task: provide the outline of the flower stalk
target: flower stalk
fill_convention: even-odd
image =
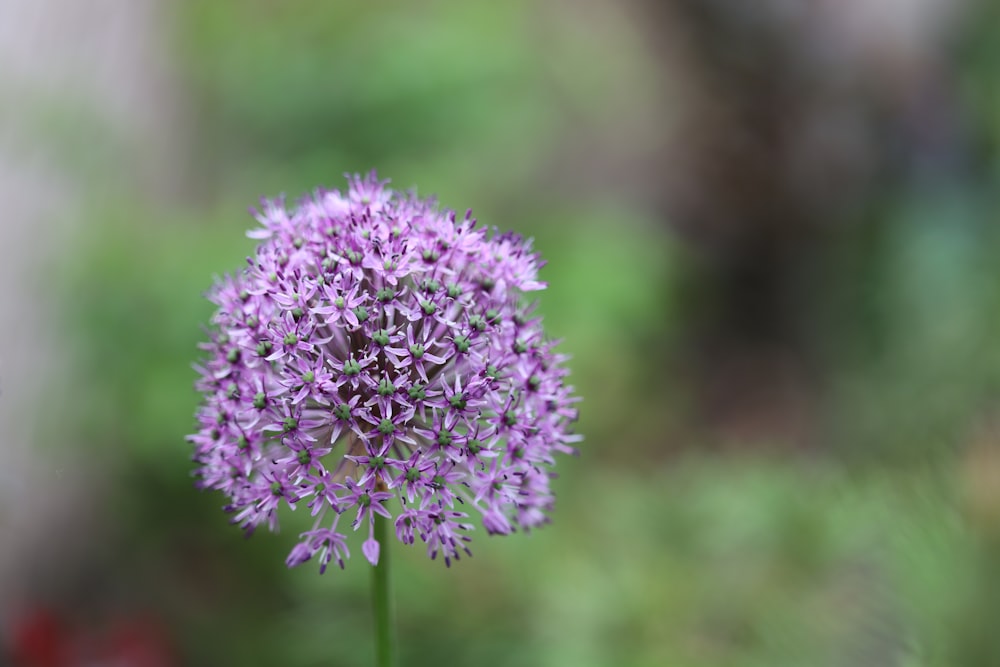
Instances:
[[[375,650],[377,667],[392,667],[395,663],[395,623],[391,585],[388,528],[388,519],[378,514],[375,518],[374,532],[375,538],[381,545],[379,560],[372,570],[372,597],[375,631]]]

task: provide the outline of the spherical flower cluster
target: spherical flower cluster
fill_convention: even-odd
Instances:
[[[429,201],[393,191],[373,175],[350,178],[348,192],[322,191],[289,210],[280,202],[266,202],[256,216],[262,227],[247,234],[262,241],[242,272],[218,281],[208,296],[217,306],[197,387],[205,399],[198,412],[199,432],[191,437],[200,487],[223,491],[236,522],[249,532],[262,523],[277,530],[279,506],[305,506],[316,521],[286,559],[290,567],[317,557],[322,572],[332,560],[342,566],[349,555],[342,527],[369,528],[361,551],[374,566],[381,548],[372,531],[376,513],[393,521],[397,538],[404,543],[425,542],[431,559],[442,553],[446,564],[468,550],[471,511],[478,512],[487,533],[502,534],[543,524],[553,503],[550,485],[555,454],[573,452],[574,397],[563,361],[522,295],[546,287],[536,276],[541,261],[522,237],[480,227],[468,212],[463,219]]]

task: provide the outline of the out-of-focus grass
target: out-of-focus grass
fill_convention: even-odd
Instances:
[[[838,364],[830,373],[833,383],[827,416],[830,442],[838,454],[861,460],[891,462],[902,466],[932,458],[947,462],[996,409],[1000,377],[1000,285],[996,271],[996,258],[1000,250],[1000,231],[988,197],[964,191],[902,201],[878,239],[846,245],[838,259],[843,267],[842,282],[828,291],[848,318],[826,322],[827,328],[817,334],[828,345],[829,357]]]

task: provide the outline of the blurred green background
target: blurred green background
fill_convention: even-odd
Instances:
[[[31,511],[27,498],[66,492],[33,520],[50,527],[13,561],[0,595],[7,644],[21,642],[26,619],[41,608],[81,644],[130,617],[148,618],[170,657],[160,665],[366,665],[372,660],[367,566],[355,556],[345,572],[283,567],[299,517],[290,517],[281,534],[244,538],[220,510],[223,498],[194,491],[186,436],[194,426],[193,361],[212,307],[201,297],[215,275],[236,270],[253,246],[243,235],[258,197],[343,186],[342,173],[370,170],[488,223],[532,236],[547,262],[541,306],[550,334],[564,339],[581,403],[581,457],[560,461],[554,524],[528,536],[474,539],[474,556],[447,569],[415,548],[395,547],[400,665],[871,666],[1000,665],[1000,641],[993,627],[1000,605],[1000,228],[997,224],[1000,134],[1000,13],[995,2],[900,2],[878,12],[865,3],[748,3],[686,0],[343,3],[187,0],[162,4],[143,24],[160,49],[132,63],[134,82],[154,63],[157,95],[132,126],[73,86],[20,97],[16,145],[43,153],[73,197],[72,223],[32,232],[59,247],[21,277],[43,296],[29,303],[50,313],[63,362],[41,375],[45,398],[27,420],[35,423],[25,475],[35,496],[22,496],[8,480],[0,518]]]

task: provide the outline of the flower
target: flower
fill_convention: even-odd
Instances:
[[[292,567],[317,556],[323,570],[332,558],[342,567],[349,554],[340,525],[368,530],[362,553],[374,566],[381,550],[372,530],[376,514],[393,521],[400,541],[423,540],[432,559],[440,552],[447,564],[468,550],[471,513],[479,513],[487,533],[503,534],[545,523],[553,503],[550,482],[556,453],[573,453],[576,396],[565,381],[568,371],[523,295],[546,287],[536,276],[542,261],[523,237],[482,227],[467,213],[462,219],[432,202],[391,190],[374,175],[349,177],[348,192],[319,191],[288,210],[282,201],[265,201],[256,216],[261,226],[247,234],[261,243],[243,271],[218,281],[208,294],[216,305],[197,388],[205,399],[197,414],[199,431],[191,437],[199,487],[223,491],[235,522],[251,533],[261,523],[276,531],[279,507],[305,504],[315,520],[285,561]]]

